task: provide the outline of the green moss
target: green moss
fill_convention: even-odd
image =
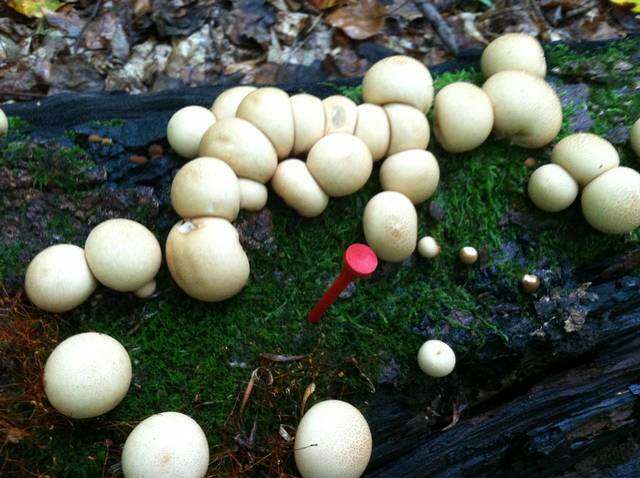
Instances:
[[[9,131],[11,132],[29,130],[31,127],[30,123],[18,117],[8,117]]]
[[[362,85],[351,87],[340,86],[336,88],[339,94],[343,95],[349,98],[358,103],[362,102]]]
[[[20,257],[20,253],[23,248],[23,244],[21,240],[13,243],[0,246],[0,285],[10,273],[14,273],[16,270],[20,271],[24,271],[26,268]]]

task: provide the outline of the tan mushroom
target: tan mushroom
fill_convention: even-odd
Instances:
[[[197,106],[188,106],[177,111],[171,118],[167,127],[167,139],[172,148],[181,156],[188,159],[194,158],[198,155],[198,151],[201,139],[210,126],[212,126],[216,121],[214,114],[209,110],[203,107]]]
[[[335,95],[326,98],[322,101],[325,114],[325,135],[333,133],[341,133],[354,134],[358,115],[357,105],[350,99],[341,95]]]
[[[293,156],[307,153],[314,144],[324,136],[325,132],[325,115],[323,102],[317,97],[305,93],[295,95],[290,98],[294,120],[294,145],[292,151]]]
[[[524,71],[541,78],[545,78],[547,67],[543,49],[539,42],[532,36],[522,33],[507,33],[493,40],[485,49],[481,58],[481,68],[486,79],[501,71],[515,70]]]
[[[380,169],[380,180],[383,190],[400,192],[409,198],[414,204],[418,204],[428,199],[434,194],[439,182],[440,172],[438,163],[433,154],[425,150],[408,150],[389,156],[383,163]]]
[[[379,160],[385,157],[389,148],[390,140],[390,130],[389,121],[387,115],[382,107],[374,104],[366,103],[357,106],[358,115],[355,132],[354,134],[366,144],[370,151],[374,162]]]
[[[554,146],[551,156],[551,161],[565,169],[581,186],[585,186],[599,175],[619,165],[619,156],[617,151],[611,143],[596,135],[588,133],[576,133],[564,138]]]
[[[630,142],[633,149],[636,155],[640,157],[640,118],[634,124],[631,129],[630,134]]]
[[[387,155],[392,155],[399,152],[414,149],[424,149],[428,146],[430,135],[430,128],[426,116],[419,110],[413,107],[397,103],[385,105],[384,108],[388,118],[390,127],[390,142]]]
[[[268,197],[268,192],[265,185],[256,181],[244,178],[240,178],[238,179],[240,194],[240,209],[251,211],[258,211],[265,207]]]
[[[0,136],[6,135],[8,132],[9,127],[8,120],[8,119],[5,113],[0,109]]]
[[[221,93],[216,99],[212,105],[211,110],[218,121],[224,118],[231,118],[235,117],[239,105],[246,96],[256,90],[257,88],[253,86],[237,86],[228,89]]]
[[[528,187],[528,194],[532,201],[539,209],[549,212],[559,212],[569,207],[575,200],[579,191],[578,183],[573,178],[564,168],[555,164],[546,164],[533,172],[529,180]]]
[[[321,188],[308,170],[307,166],[304,162],[297,159],[287,159],[279,164],[277,169],[271,181],[271,184],[274,190],[287,204],[298,212],[301,216],[308,217],[314,217],[319,215],[326,209],[329,199],[327,195]]]

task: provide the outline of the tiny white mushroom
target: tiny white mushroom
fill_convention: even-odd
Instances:
[[[294,121],[295,139],[292,154],[297,155],[307,153],[314,144],[324,136],[325,132],[325,112],[322,100],[314,96],[305,93],[295,95],[290,98]]]
[[[540,209],[547,212],[559,212],[569,207],[575,200],[579,191],[579,186],[575,179],[563,168],[555,164],[546,164],[535,170],[531,175],[528,185],[528,194],[533,203]]]
[[[188,159],[194,158],[198,155],[198,151],[202,137],[209,128],[216,122],[216,118],[212,112],[206,108],[199,106],[188,106],[177,111],[170,119],[167,128],[167,139],[172,148],[181,156]]]
[[[217,120],[235,117],[239,105],[246,96],[256,90],[257,88],[253,86],[237,86],[228,89],[221,93],[216,99],[212,105],[211,110],[214,114]]]
[[[417,246],[419,254],[424,257],[430,259],[437,257],[441,251],[441,247],[433,237],[429,236],[425,236],[419,240]]]
[[[507,33],[493,40],[484,50],[481,59],[481,68],[484,75],[487,78],[501,71],[514,70],[524,71],[541,78],[545,78],[547,67],[544,52],[542,47],[535,37],[522,33]]]
[[[430,130],[428,121],[424,113],[414,107],[397,103],[385,105],[384,108],[388,118],[390,127],[390,142],[387,155],[392,155],[399,152],[414,149],[425,149],[428,145],[430,137]]]
[[[322,101],[325,114],[325,135],[333,133],[341,133],[354,134],[358,117],[357,105],[350,99],[341,95],[334,95],[326,98]]]
[[[6,135],[8,131],[9,125],[8,123],[8,119],[5,113],[0,109],[0,136]]]
[[[151,297],[155,293],[157,288],[157,284],[155,280],[152,281],[138,289],[133,292],[137,297],[145,299]]]
[[[415,204],[419,204],[430,198],[436,190],[439,182],[440,174],[439,165],[433,154],[425,150],[415,149],[400,152],[389,156],[383,163],[380,169],[380,180],[383,190],[397,191],[405,195]]]
[[[448,344],[438,340],[428,340],[420,348],[418,354],[418,362],[419,366],[424,373],[435,378],[439,378],[447,376],[454,370],[456,362],[456,357],[454,352]]]
[[[258,211],[265,207],[268,197],[268,192],[266,186],[259,182],[250,179],[242,178],[238,179],[240,194],[240,209],[251,211]]]
[[[385,157],[389,148],[390,140],[390,128],[389,121],[384,109],[380,106],[368,103],[357,106],[358,117],[354,134],[358,137],[366,144],[370,151],[374,162],[379,160]]]
[[[279,164],[277,169],[271,181],[271,184],[275,192],[291,207],[304,217],[314,217],[320,215],[326,208],[328,204],[329,198],[316,181],[308,170],[306,163],[297,159],[287,159]]]
[[[605,139],[591,133],[577,133],[565,137],[554,146],[551,156],[551,161],[562,167],[583,187],[602,173],[619,166],[619,154],[613,145]]]

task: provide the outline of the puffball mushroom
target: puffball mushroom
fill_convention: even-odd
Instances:
[[[8,119],[5,113],[0,109],[0,136],[6,135],[8,131],[9,126],[8,123]]]
[[[374,64],[365,74],[362,85],[363,102],[381,105],[392,103],[400,103],[412,106],[425,113],[430,109],[433,99],[433,80],[427,67],[420,62],[408,56],[398,55],[385,58]]]
[[[522,280],[522,288],[524,292],[530,294],[535,293],[539,289],[540,285],[540,280],[538,276],[531,274],[524,274]]]
[[[433,195],[439,183],[440,172],[438,163],[433,154],[425,150],[415,149],[394,154],[388,157],[383,163],[380,169],[380,180],[383,190],[400,192],[410,199],[415,205],[425,201]]]
[[[575,179],[563,168],[555,164],[546,164],[535,170],[530,177],[528,185],[528,193],[531,200],[539,209],[549,212],[559,212],[569,207],[574,201],[578,195],[579,187]]]
[[[72,335],[57,346],[46,361],[43,378],[45,392],[51,405],[61,413],[71,418],[80,419],[96,417],[110,411],[120,403],[127,393],[132,377],[132,368],[129,356],[125,348],[116,340],[108,335],[94,332]]]
[[[152,279],[152,281],[140,288],[133,292],[138,297],[144,299],[151,297],[156,291],[157,287],[156,281]]]
[[[557,135],[560,130],[562,121],[562,110],[559,98],[551,86],[542,79],[522,71],[502,71],[491,76],[484,84],[482,88],[490,98],[494,108],[494,131],[498,137],[505,137],[510,139],[513,144],[532,149],[539,148],[551,142]]]
[[[211,110],[214,114],[217,120],[225,118],[231,118],[235,117],[239,105],[246,96],[256,90],[258,89],[253,86],[236,86],[226,90],[219,95],[211,106]]]
[[[163,412],[149,417],[138,424],[128,436],[123,448],[121,458],[122,470],[125,478],[159,478],[163,477],[202,478],[206,475],[209,462],[209,449],[207,439],[201,427],[189,416],[176,412]]]
[[[69,244],[60,244],[46,248],[34,257],[27,268],[25,278],[25,291],[30,301],[39,308],[46,311],[56,313],[67,312],[82,304],[95,290],[97,283],[86,261],[84,250],[77,246]]]
[[[459,258],[462,263],[466,265],[472,265],[476,263],[479,257],[478,252],[474,247],[469,246],[465,246],[460,249],[459,254]]]
[[[416,248],[417,238],[417,212],[412,202],[403,194],[393,191],[384,191],[371,198],[365,208],[363,218],[364,235],[368,244],[381,259],[390,262],[401,262],[410,256]]]
[[[438,340],[428,340],[420,347],[417,358],[419,366],[424,373],[435,378],[441,378],[448,375],[454,370],[456,362],[456,357],[454,352],[448,344]]]
[[[365,185],[370,176],[373,164],[370,151],[362,140],[352,135],[344,133],[334,133],[324,137],[315,144],[309,152],[306,163],[310,173],[327,195],[334,197],[341,197],[354,193]]]
[[[244,178],[239,178],[238,180],[240,195],[240,209],[251,211],[258,211],[265,207],[268,197],[268,192],[265,185],[256,181]]]
[[[565,137],[554,146],[551,155],[551,161],[562,167],[583,187],[602,173],[619,166],[619,154],[613,145],[605,139],[591,133],[577,133]]]
[[[273,145],[280,159],[287,157],[290,153],[294,144],[294,122],[291,104],[288,94],[279,88],[271,87],[260,88],[246,96],[239,105],[236,113],[237,117],[249,121],[266,135]]]
[[[238,177],[242,177],[265,183],[269,180],[275,171],[278,161],[276,150],[268,138],[261,131],[248,121],[238,118],[226,118],[217,122],[210,128],[205,133],[200,144],[199,155],[203,157],[212,157],[220,159],[229,164]]]
[[[390,142],[387,155],[392,155],[399,152],[414,149],[426,149],[429,142],[430,134],[430,130],[428,121],[425,115],[419,110],[411,106],[397,103],[385,105],[384,109],[387,115],[390,127]]]
[[[522,33],[507,33],[493,40],[484,50],[481,59],[481,68],[485,77],[488,78],[501,71],[514,70],[524,71],[541,78],[545,78],[547,68],[544,51],[540,43],[533,36]]]
[[[120,291],[135,291],[145,286],[154,279],[161,265],[162,255],[160,246],[156,238],[146,227],[139,223],[128,219],[117,218],[105,221],[96,226],[90,233],[85,242],[85,254],[87,262],[96,279],[105,286]]]
[[[181,156],[188,159],[195,158],[198,154],[200,142],[206,131],[216,122],[216,118],[212,112],[206,108],[199,106],[188,106],[177,111],[170,119],[167,128],[167,139],[172,148]]]
[[[294,121],[294,145],[292,151],[293,156],[307,153],[312,146],[325,135],[325,112],[322,100],[312,95],[302,93],[295,95],[290,98]]]
[[[634,124],[631,129],[630,134],[630,139],[631,145],[636,154],[636,155],[640,157],[640,118]]]
[[[287,204],[298,212],[301,216],[308,217],[314,217],[319,215],[326,209],[329,199],[327,195],[318,184],[309,171],[305,163],[297,159],[287,159],[279,164],[277,169],[271,181],[271,184],[274,190]]]
[[[494,119],[493,108],[489,96],[480,88],[470,83],[462,82],[457,82],[448,85],[436,94],[434,104],[434,133],[438,141],[446,151],[457,153],[469,151],[481,145],[488,137],[492,131]]]
[[[372,450],[372,436],[367,422],[359,410],[350,404],[339,400],[326,400],[316,404],[305,413],[298,426],[296,433],[294,447],[295,459],[298,470],[303,478],[359,478],[364,472],[370,459]]]
[[[322,101],[325,114],[325,135],[333,133],[341,133],[354,134],[358,117],[358,111],[356,103],[347,97],[340,95],[334,95],[326,98]]]
[[[354,135],[361,139],[369,149],[371,153],[373,161],[375,162],[385,157],[389,148],[390,138],[390,130],[389,121],[383,108],[377,105],[366,103],[357,106],[357,112],[358,116]]]
[[[223,301],[237,294],[245,286],[249,276],[250,268],[248,258],[240,243],[238,234],[233,225],[224,219],[207,217],[178,222],[171,230],[166,240],[166,258],[170,273],[180,288],[192,297],[202,301],[213,302]]]
[[[188,218],[204,216],[222,217],[231,221],[235,220],[238,214],[240,206],[240,189],[237,177],[232,168],[223,161],[215,158],[202,157],[193,160],[184,165],[177,173],[171,185],[171,203],[177,214],[184,218]]]
[[[429,236],[425,236],[419,240],[417,246],[419,254],[423,257],[430,259],[437,257],[441,251],[441,247],[433,237]]]
[[[622,234],[631,232],[640,226],[640,174],[633,169],[626,167],[618,167],[610,170],[597,177],[584,188],[581,199],[583,214],[591,226],[602,232],[613,234]]]

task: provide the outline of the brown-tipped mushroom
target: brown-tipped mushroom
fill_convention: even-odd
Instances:
[[[583,187],[602,173],[619,166],[619,154],[613,145],[605,139],[591,133],[577,133],[565,137],[554,146],[551,156],[551,161],[562,167]]]
[[[430,130],[428,121],[425,115],[419,110],[413,107],[397,103],[385,105],[384,108],[388,118],[390,127],[390,144],[386,155],[392,155],[399,152],[414,149],[424,149],[428,146],[430,135]]]
[[[256,181],[244,178],[240,178],[238,179],[240,194],[240,209],[251,211],[258,211],[265,207],[268,197],[268,192],[265,185]]]
[[[531,294],[535,293],[540,287],[540,280],[538,276],[531,274],[524,274],[521,282],[523,291],[526,293]]]
[[[325,114],[323,101],[316,97],[305,93],[292,96],[290,100],[294,119],[294,145],[292,151],[292,155],[297,155],[307,153],[314,144],[324,136],[325,132]]]
[[[524,71],[541,78],[545,78],[547,67],[543,49],[539,42],[532,36],[522,33],[507,33],[493,40],[485,49],[481,58],[481,69],[486,79],[497,73],[502,71],[515,70]]]
[[[479,256],[477,250],[473,247],[469,246],[465,246],[460,249],[459,254],[459,258],[462,263],[466,265],[474,265],[477,261]]]
[[[333,133],[341,133],[354,134],[358,117],[357,105],[350,99],[341,95],[335,95],[326,98],[322,101],[325,114],[325,135]]]
[[[271,184],[274,190],[288,205],[294,209],[301,215],[307,217],[314,217],[319,215],[324,211],[328,204],[329,199],[327,195],[318,184],[309,171],[306,164],[302,161],[295,159],[287,159],[279,164],[277,169],[271,181]]]
[[[212,105],[211,110],[214,114],[217,120],[235,117],[239,105],[246,96],[256,90],[257,88],[253,86],[237,86],[228,89],[221,93],[216,99]]]
[[[390,129],[388,117],[384,110],[381,106],[368,103],[358,105],[357,109],[358,115],[355,132],[355,136],[359,137],[367,146],[372,154],[372,158],[374,162],[378,161],[386,156],[389,148],[390,140]]]
[[[203,136],[210,126],[216,122],[216,118],[212,112],[206,108],[199,106],[188,106],[177,111],[171,118],[167,126],[167,139],[172,148],[181,156],[188,159],[195,158],[198,154],[200,142]]]
[[[400,192],[409,198],[414,204],[418,204],[428,199],[434,194],[439,182],[440,172],[438,163],[433,154],[425,150],[408,150],[389,156],[383,163],[380,169],[380,182],[384,190]]]

